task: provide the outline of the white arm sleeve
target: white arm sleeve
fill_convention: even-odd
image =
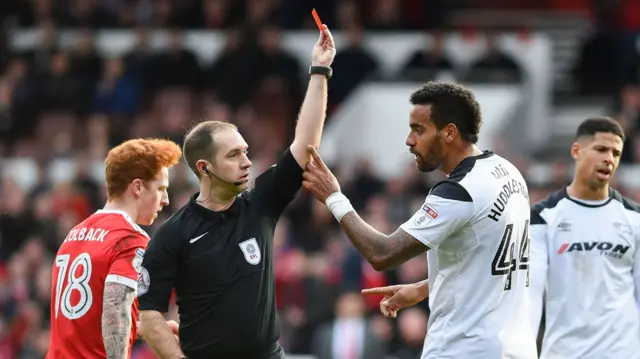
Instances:
[[[546,234],[547,228],[547,224],[538,213],[531,211],[530,240],[530,289],[529,287],[530,298],[529,302],[530,306],[530,319],[533,331],[537,336],[540,326],[542,313],[544,306],[544,297],[547,279],[548,261],[548,248]]]
[[[640,309],[640,232],[635,236],[637,237],[636,242],[636,246],[634,254],[634,261],[632,269],[633,274],[634,278],[635,291],[635,295],[636,303]]]
[[[446,181],[439,184],[430,192],[421,208],[406,222],[400,226],[406,232],[422,243],[430,248],[437,247],[445,240],[469,222],[473,215],[473,209],[474,207],[472,199],[464,187],[455,182]]]

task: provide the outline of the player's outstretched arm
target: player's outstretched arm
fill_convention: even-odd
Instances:
[[[307,164],[303,177],[303,187],[328,206],[340,224],[345,233],[358,251],[364,256],[374,269],[382,271],[391,269],[428,250],[428,247],[408,233],[400,228],[390,235],[383,234],[365,222],[353,209],[346,198],[340,191],[340,187],[335,177],[321,159],[315,148],[309,145],[308,149],[313,159],[313,163]]]
[[[127,359],[131,332],[131,314],[132,306],[135,296],[135,290],[127,285],[114,282],[106,282],[104,292],[102,320],[102,333],[107,356],[110,359]]]
[[[427,298],[429,294],[428,284],[428,280],[424,280],[416,283],[371,288],[362,290],[362,294],[367,295],[384,295],[384,297],[380,303],[380,312],[387,317],[395,318],[398,310],[415,305]]]
[[[153,310],[144,310],[140,312],[140,319],[141,331],[144,338],[150,345],[158,356],[162,359],[177,359],[184,358],[179,345],[175,339],[174,334],[161,313]]]
[[[295,137],[291,147],[291,153],[302,169],[310,159],[309,154],[306,148],[309,145],[319,146],[326,115],[328,85],[326,76],[319,74],[315,74],[310,77],[307,91],[300,112],[295,132]],[[323,24],[323,30],[320,34],[320,36],[312,51],[312,66],[320,66],[327,67],[331,65],[336,53],[335,41],[327,27]]]

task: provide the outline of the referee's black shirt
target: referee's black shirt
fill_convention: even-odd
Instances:
[[[277,344],[279,333],[276,316],[273,262],[273,235],[279,217],[301,187],[303,171],[289,150],[286,150],[278,163],[257,177],[254,188],[239,195],[230,208],[222,212],[213,212],[196,203],[197,194],[181,209],[161,225],[149,244],[144,257],[139,285],[139,309],[167,312],[172,288],[176,289],[180,318],[180,341],[183,352],[190,359],[265,359]]]

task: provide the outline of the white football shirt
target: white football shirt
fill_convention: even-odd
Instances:
[[[537,357],[534,334],[529,323],[528,293],[529,229],[530,207],[527,185],[518,169],[506,160],[490,152],[467,158],[460,163],[445,180],[433,187],[420,210],[400,227],[431,249],[427,253],[430,315],[422,359],[451,358],[518,359],[532,359]]]
[[[640,359],[640,314],[637,303],[640,296],[640,207],[611,188],[609,199],[598,203],[581,201],[569,197],[564,187],[532,207],[531,248],[531,322],[537,333],[540,324],[543,307],[543,296],[546,290],[545,311],[545,330],[540,359]]]

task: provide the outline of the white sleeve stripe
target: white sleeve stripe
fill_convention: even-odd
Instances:
[[[113,274],[109,274],[106,279],[105,282],[117,283],[125,285],[133,289],[137,289],[137,280],[135,280],[125,277],[118,275]]]

